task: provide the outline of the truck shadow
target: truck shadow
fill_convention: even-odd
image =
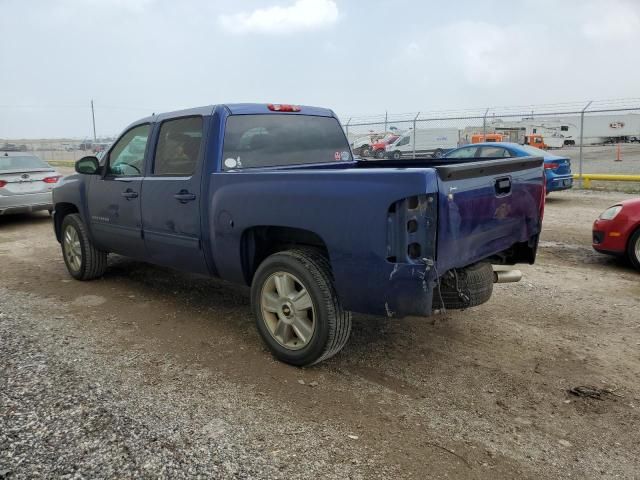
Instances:
[[[31,226],[52,221],[51,220],[51,216],[45,211],[43,212],[37,212],[29,214],[16,214],[0,215],[0,228],[9,228],[14,227],[18,228]]]
[[[235,343],[253,338],[246,347],[260,353],[262,342],[258,335],[250,305],[250,288],[203,276],[180,272],[169,268],[160,267],[114,255],[109,258],[109,267],[104,276],[104,281],[117,285],[117,295],[124,297],[135,297],[134,302],[154,302],[160,299],[172,303],[171,309],[178,312],[176,318],[184,328],[198,324],[208,334],[218,335],[223,334],[235,337]],[[416,339],[415,328],[409,325],[416,322],[421,324],[420,330],[434,328],[450,338],[460,334],[457,328],[440,318],[419,319],[411,318],[404,319],[377,317],[353,313],[353,326],[351,336],[343,353],[326,363],[333,368],[347,366],[357,359],[374,355],[378,357],[395,356],[405,348],[413,348],[429,336],[426,331]],[[138,322],[156,322],[156,317],[150,316],[148,320],[139,317]],[[324,363],[313,369],[323,368]],[[415,333],[407,335],[409,329]]]

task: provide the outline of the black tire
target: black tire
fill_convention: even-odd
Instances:
[[[346,345],[351,331],[351,313],[343,310],[335,291],[329,262],[324,255],[314,249],[296,249],[275,253],[264,260],[257,270],[252,282],[251,293],[252,307],[259,333],[275,357],[283,362],[297,366],[308,366],[318,363],[335,355]],[[294,350],[285,347],[274,338],[263,315],[261,300],[264,286],[270,277],[277,272],[283,272],[297,277],[310,295],[313,303],[315,328],[312,335],[303,348]]]
[[[627,256],[630,262],[634,268],[640,270],[640,227],[630,236],[627,247]]]
[[[395,160],[399,160],[402,158],[402,154],[401,152],[396,150],[391,154],[391,158]]]
[[[371,154],[370,146],[366,145],[365,145],[361,147],[361,156],[364,157],[369,157]]]
[[[487,262],[482,262],[460,269],[451,270],[441,277],[440,282],[440,288],[434,289],[432,307],[436,309],[459,309],[463,309],[479,305],[488,301],[492,294],[494,279],[494,275],[492,265]]]
[[[437,149],[433,152],[432,157],[435,158],[441,158],[443,155],[443,151],[441,149]]]
[[[78,280],[91,280],[102,276],[107,268],[107,253],[99,250],[94,247],[90,239],[85,226],[81,218],[78,214],[69,214],[63,218],[61,229],[61,248],[66,267],[72,277]],[[66,250],[65,235],[68,229],[74,229],[77,234],[79,242],[81,254],[80,264],[77,268],[72,265]]]
[[[375,153],[375,158],[380,159],[384,159],[385,157],[385,150],[380,149],[382,150],[377,150]]]

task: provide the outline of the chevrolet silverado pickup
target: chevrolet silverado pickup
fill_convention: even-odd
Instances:
[[[447,308],[467,308],[483,303],[491,297],[494,282],[519,280],[519,272],[507,266],[535,261],[545,197],[542,158],[381,160],[367,162],[354,157],[338,119],[330,109],[275,104],[231,104],[204,107],[150,116],[130,124],[100,160],[89,155],[76,162],[76,174],[64,178],[54,190],[54,230],[69,274],[80,281],[100,277],[107,267],[107,256],[112,253],[250,286],[252,308],[259,333],[276,358],[297,366],[311,365],[333,356],[345,346],[351,330],[351,312],[397,317],[429,315]]]

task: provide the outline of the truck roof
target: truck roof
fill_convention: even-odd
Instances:
[[[170,118],[194,115],[211,115],[216,107],[216,105],[204,106],[168,112],[157,114],[140,119],[129,126],[137,124],[155,121],[162,121]],[[273,111],[268,108],[269,103],[231,103],[229,104],[219,104],[224,107],[233,115],[248,114],[277,114],[282,112]],[[290,112],[286,113],[296,115],[296,114],[320,116],[330,117],[335,116],[332,110],[324,108],[301,105],[296,105],[300,107],[300,112]]]

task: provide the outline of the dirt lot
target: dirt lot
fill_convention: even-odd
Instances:
[[[544,234],[536,266],[523,266],[523,282],[496,286],[492,300],[479,308],[429,318],[383,319],[356,316],[352,340],[340,355],[312,369],[295,369],[272,360],[253,326],[246,289],[113,256],[105,279],[82,284],[68,277],[47,215],[0,217],[0,478],[71,477],[185,476],[267,478],[636,478],[640,469],[640,274],[616,259],[596,254],[590,247],[590,227],[594,217],[624,194],[578,191],[551,195],[547,203]],[[606,390],[599,399],[569,395],[569,388],[586,385]]]

